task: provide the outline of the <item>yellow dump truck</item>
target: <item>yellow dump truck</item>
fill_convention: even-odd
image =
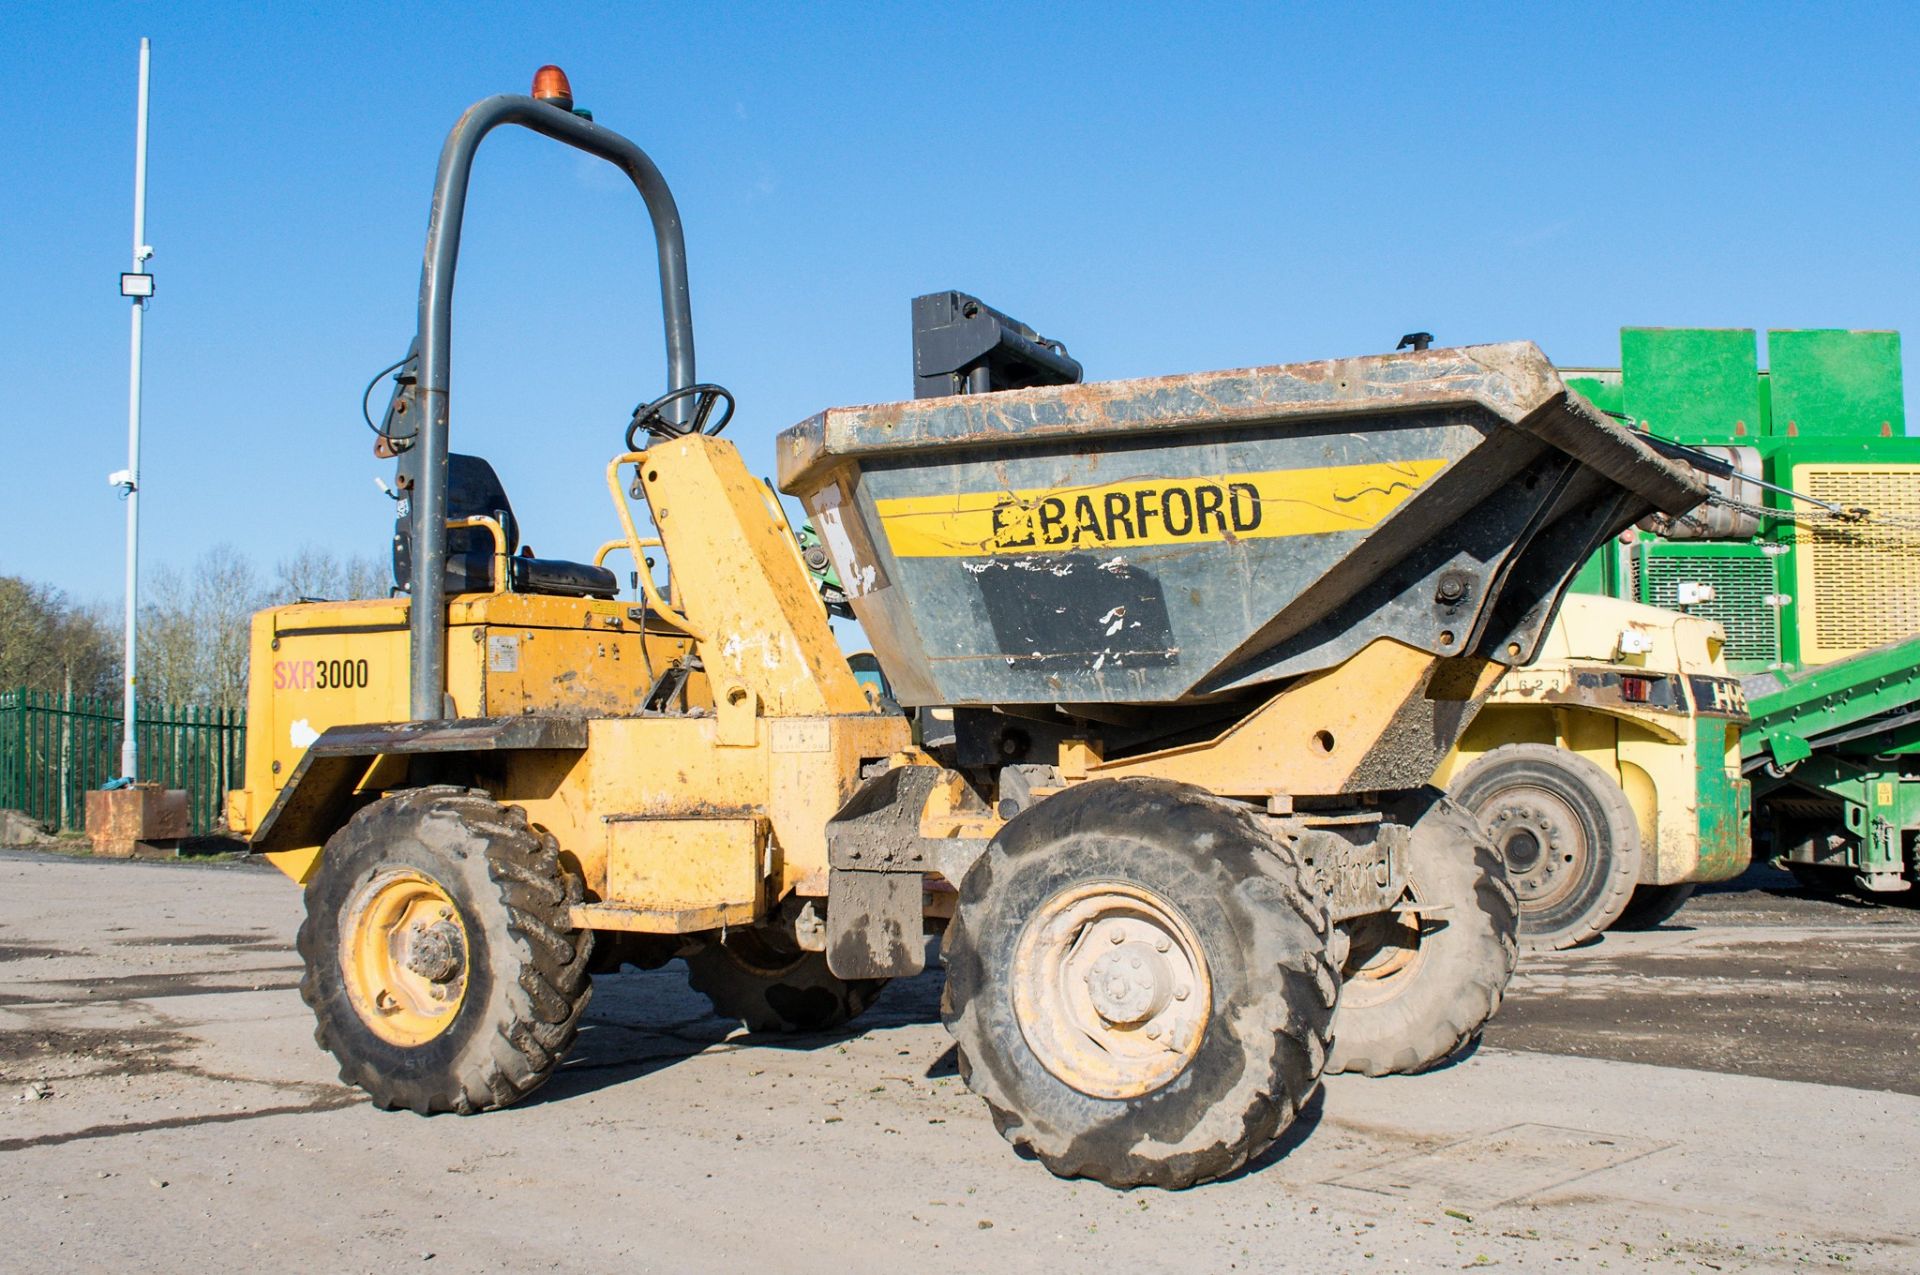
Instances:
[[[1056,1172],[1121,1185],[1185,1186],[1237,1169],[1291,1124],[1326,1069],[1413,1071],[1453,1055],[1497,1008],[1516,960],[1514,895],[1476,820],[1427,783],[1505,670],[1533,658],[1572,573],[1594,548],[1649,511],[1691,509],[1706,489],[1571,393],[1539,350],[1524,342],[1086,385],[1060,348],[956,293],[928,325],[923,399],[822,412],[778,437],[779,484],[803,503],[893,691],[886,700],[850,670],[779,500],[723,438],[733,397],[696,376],[685,250],[672,194],[644,151],[578,112],[558,70],[543,67],[531,96],[501,95],[472,106],[445,141],[431,207],[415,348],[398,367],[378,450],[397,459],[396,597],[282,607],[255,618],[246,785],[230,799],[233,826],[305,888],[302,993],[343,1076],[383,1107],[472,1114],[516,1102],[552,1074],[574,1038],[597,968],[681,958],[718,1008],[756,1029],[836,1028],[865,1008],[886,979],[921,973],[934,934],[947,969],[942,1010],[964,1075],[1008,1139]],[[527,557],[504,485],[485,461],[449,450],[451,292],[471,161],[489,131],[511,123],[615,164],[642,194],[656,235],[670,388],[633,411],[604,475],[618,533],[579,561]],[[953,706],[953,740],[917,745],[902,707]],[[606,564],[620,553],[636,570],[631,598]]]
[[[1747,714],[1740,682],[1726,670],[1722,627],[1710,620],[1601,596],[1569,594],[1535,661],[1504,676],[1434,780],[1481,818],[1503,857],[1520,904],[1522,944],[1551,948],[1571,947],[1617,925],[1648,928],[1672,917],[1699,884],[1729,879],[1745,869],[1751,858],[1749,789],[1740,767],[1739,735]]]

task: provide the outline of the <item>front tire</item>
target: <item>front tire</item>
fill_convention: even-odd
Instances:
[[[571,1044],[590,993],[591,932],[569,928],[568,907],[582,897],[581,883],[562,867],[552,839],[532,829],[519,809],[501,806],[481,791],[437,785],[388,796],[362,809],[329,840],[305,892],[306,912],[296,943],[305,966],[300,993],[316,1016],[315,1041],[338,1060],[342,1081],[362,1088],[381,1108],[471,1114],[515,1103],[546,1081]]]
[[[1560,950],[1585,942],[1607,930],[1624,912],[1638,883],[1643,855],[1638,822],[1621,786],[1596,764],[1566,749],[1539,744],[1510,744],[1494,749],[1473,763],[1456,784],[1451,795],[1480,819],[1504,859],[1507,875],[1520,901],[1520,944],[1531,949]]]
[[[1324,1061],[1338,983],[1327,954],[1328,920],[1291,850],[1268,837],[1248,811],[1185,785],[1158,780],[1086,782],[1041,802],[1007,823],[966,876],[942,949],[948,968],[942,1010],[966,1083],[985,1100],[1003,1137],[1062,1177],[1089,1177],[1112,1187],[1187,1187],[1236,1170],[1270,1144],[1312,1094]]]
[[[1473,1039],[1498,1009],[1517,963],[1518,910],[1500,858],[1489,844],[1477,820],[1457,804],[1442,797],[1417,816],[1408,853],[1408,910],[1361,917],[1341,925],[1347,944],[1341,999],[1334,1021],[1329,1072],[1357,1072],[1372,1076],[1418,1073],[1446,1061]]]

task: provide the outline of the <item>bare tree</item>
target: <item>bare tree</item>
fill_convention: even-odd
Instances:
[[[278,563],[270,586],[251,561],[229,543],[210,546],[189,568],[160,567],[149,577],[140,614],[140,698],[144,701],[240,708],[245,704],[252,616],[260,608],[299,601],[381,598],[390,594],[390,568],[371,555],[341,555],[310,545]],[[18,687],[88,696],[114,696],[120,676],[118,621],[105,608],[78,605],[59,589],[10,576],[0,576],[0,690]]]
[[[141,697],[177,703],[189,702],[232,709],[245,706],[251,615],[270,600],[252,563],[228,543],[208,548],[186,574],[168,567],[155,572],[141,618]]]
[[[0,690],[18,687],[83,695],[110,694],[119,676],[118,646],[113,627],[99,610],[76,605],[62,591],[15,577],[0,576]]]
[[[390,591],[391,569],[373,556],[365,555],[341,556],[318,546],[308,545],[278,563],[273,592],[277,603],[320,600],[329,601],[386,597]]]

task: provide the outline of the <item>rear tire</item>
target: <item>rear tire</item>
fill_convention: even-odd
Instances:
[[[843,980],[829,971],[824,953],[802,951],[781,941],[779,936],[756,930],[731,931],[725,941],[714,940],[686,958],[691,988],[707,996],[719,1018],[740,1022],[749,1032],[818,1032],[839,1028],[868,1009],[890,980],[882,979]]]
[[[360,810],[328,842],[305,891],[306,913],[296,944],[305,965],[300,991],[316,1018],[315,1040],[339,1061],[341,1079],[364,1090],[380,1108],[470,1114],[518,1102],[547,1079],[569,1048],[590,995],[591,932],[569,928],[568,907],[582,897],[581,882],[562,867],[553,839],[532,829],[520,809],[500,806],[482,791],[437,785],[388,796]]]
[[[1636,887],[1626,909],[1612,928],[1629,931],[1643,931],[1658,928],[1673,918],[1690,899],[1697,889],[1696,883],[1685,882],[1665,885],[1641,885]]]
[[[1006,824],[965,877],[942,951],[948,967],[942,1010],[965,1082],[985,1100],[1003,1137],[1061,1177],[1089,1177],[1110,1186],[1183,1188],[1233,1172],[1269,1145],[1311,1096],[1324,1062],[1338,983],[1327,954],[1328,920],[1291,849],[1270,839],[1248,811],[1190,786],[1159,780],[1085,782],[1042,801]]]
[[[1500,1005],[1516,965],[1518,910],[1500,858],[1489,844],[1477,820],[1452,800],[1424,797],[1434,803],[1424,812],[1415,811],[1407,874],[1410,903],[1438,908],[1430,920],[1415,912],[1377,914],[1341,924],[1349,942],[1328,1070],[1377,1076],[1417,1073],[1445,1062],[1477,1036]]]
[[[1508,879],[1519,898],[1521,946],[1533,949],[1566,949],[1601,934],[1623,914],[1638,882],[1643,855],[1637,819],[1620,785],[1594,762],[1562,748],[1535,744],[1510,744],[1489,751],[1464,771],[1450,795],[1480,819],[1504,860]]]

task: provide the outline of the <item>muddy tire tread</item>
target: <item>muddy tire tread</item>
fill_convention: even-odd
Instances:
[[[487,876],[496,886],[506,921],[499,939],[524,950],[517,981],[505,989],[504,1014],[486,1028],[481,1048],[464,1050],[456,1066],[413,1076],[391,1075],[334,1037],[322,1008],[328,994],[320,979],[334,965],[322,933],[330,928],[310,908],[295,943],[303,962],[301,997],[316,1014],[315,1041],[339,1061],[341,1081],[367,1092],[376,1107],[405,1108],[422,1115],[450,1112],[466,1115],[508,1106],[526,1097],[548,1079],[572,1042],[592,991],[588,971],[592,933],[567,930],[567,907],[584,896],[579,880],[563,869],[552,835],[534,830],[519,807],[502,806],[483,790],[438,784],[405,791],[364,807],[329,841],[314,880],[327,870],[327,858],[343,859],[394,818],[418,817],[430,810],[451,814],[482,844]]]
[[[957,998],[952,969],[958,961],[980,961],[968,918],[983,911],[1023,858],[1040,859],[1039,850],[1011,855],[998,837],[961,885],[962,901],[942,943],[951,972],[942,999],[942,1017],[955,1039],[956,1070],[968,1087],[985,1101],[997,1130],[1022,1154],[1038,1160],[1057,1176],[1088,1178],[1119,1189],[1147,1185],[1177,1190],[1234,1173],[1271,1144],[1316,1090],[1330,1041],[1330,1027],[1339,984],[1328,953],[1329,916],[1294,849],[1274,839],[1247,808],[1184,785],[1154,780],[1107,782],[1105,788],[1130,788],[1182,804],[1186,812],[1203,812],[1213,829],[1228,821],[1241,833],[1230,867],[1256,883],[1248,897],[1272,912],[1275,921],[1240,936],[1258,950],[1246,965],[1247,983],[1284,987],[1281,1003],[1289,1007],[1287,1026],[1276,1029],[1266,1077],[1244,1100],[1202,1113],[1184,1141],[1202,1146],[1164,1159],[1139,1145],[1118,1154],[1102,1139],[1068,1135],[1053,1127],[1043,1127],[1036,1113],[1023,1113],[995,1068],[973,1058],[971,1042],[988,1042],[980,1004],[990,991]],[[1072,790],[1033,809],[1041,812]]]
[[[1416,1074],[1447,1063],[1474,1040],[1499,1009],[1518,962],[1521,948],[1516,935],[1520,916],[1517,895],[1506,878],[1504,860],[1482,835],[1473,839],[1471,897],[1479,916],[1454,918],[1482,928],[1472,945],[1461,953],[1451,981],[1428,980],[1404,993],[1436,1007],[1426,1014],[1416,1013],[1413,1028],[1385,1042],[1353,1013],[1335,1016],[1333,1045],[1326,1069],[1329,1074],[1354,1073],[1375,1077]],[[1478,823],[1462,806],[1442,800],[1462,822],[1462,835]]]

